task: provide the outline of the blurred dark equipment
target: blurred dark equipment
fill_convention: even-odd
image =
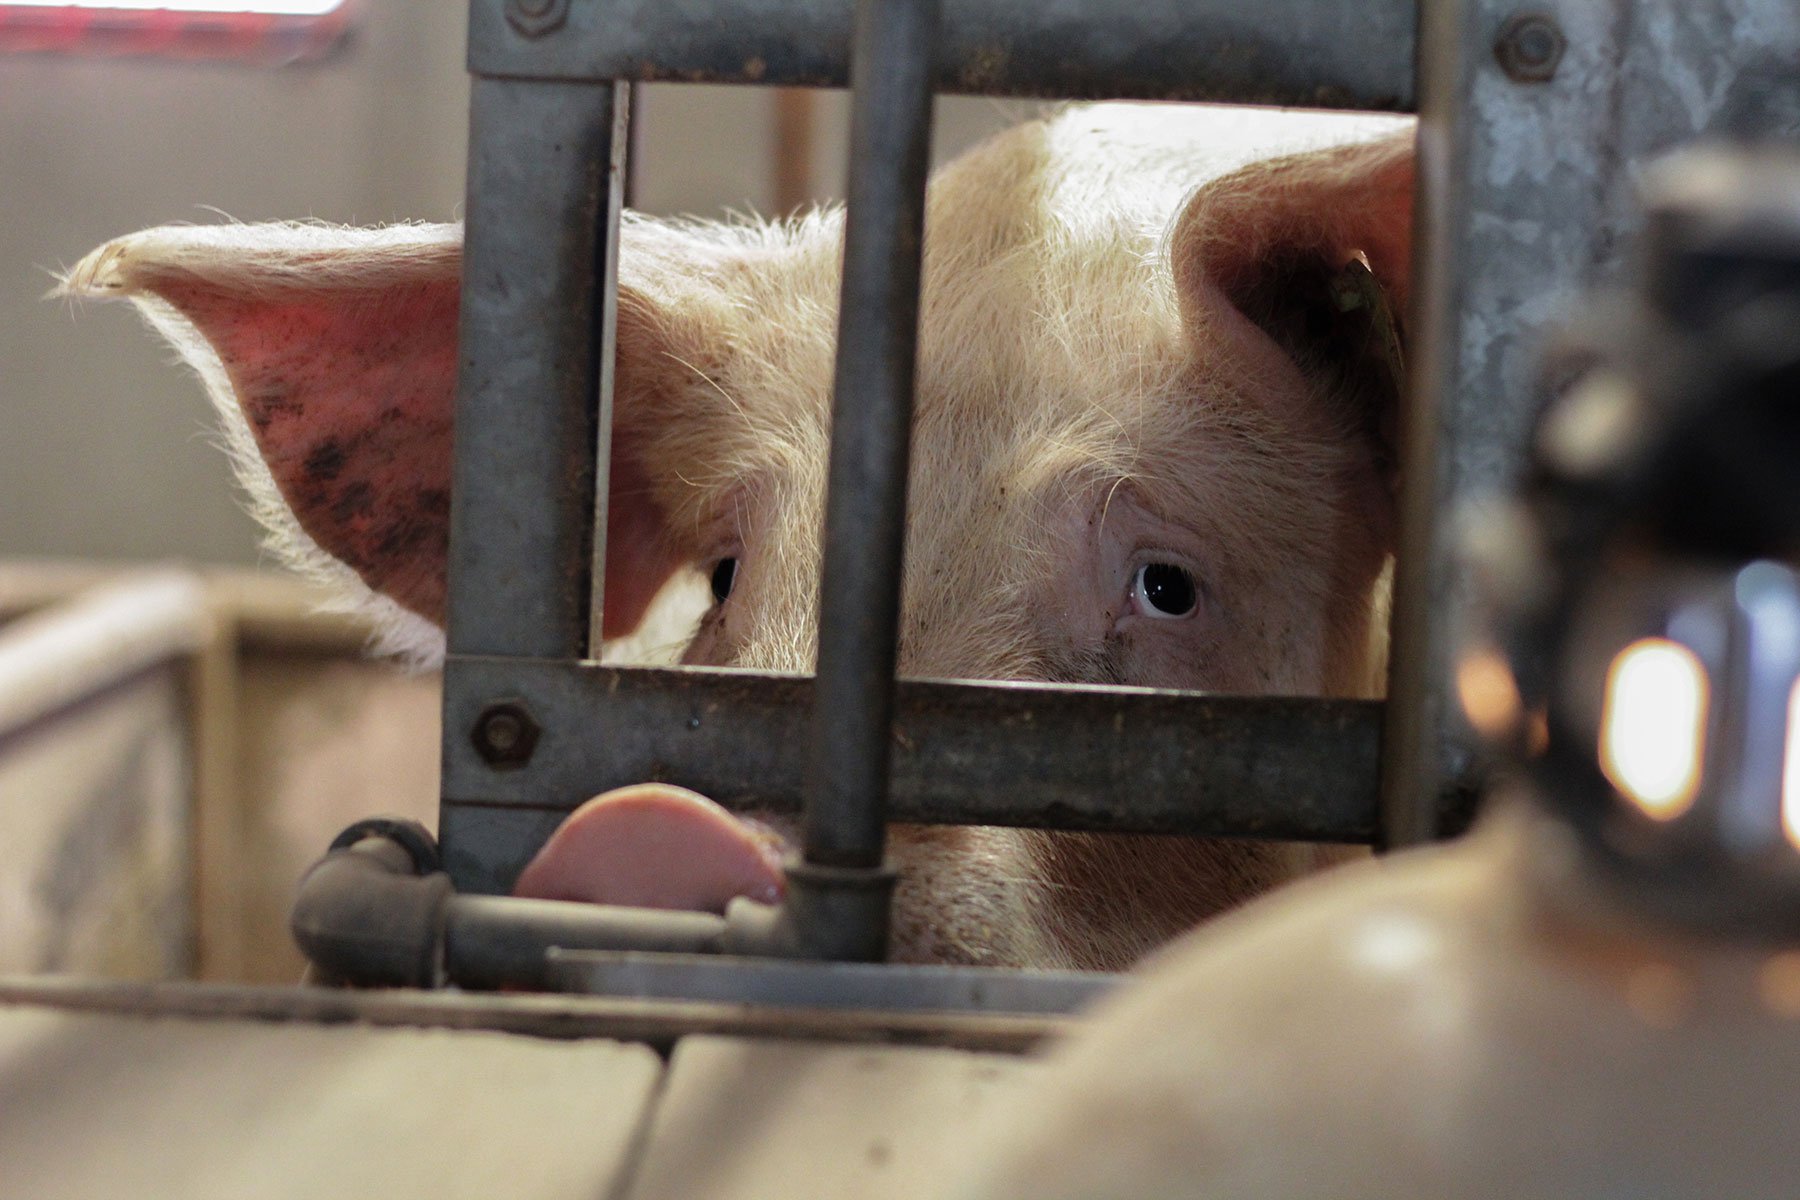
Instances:
[[[1539,427],[1536,465],[1522,499],[1477,527],[1477,557],[1501,606],[1517,702],[1483,691],[1479,646],[1465,662],[1465,704],[1474,720],[1524,761],[1536,792],[1572,822],[1607,873],[1667,918],[1704,928],[1792,933],[1800,924],[1800,472],[1800,157],[1791,148],[1694,149],[1663,162],[1648,184],[1649,218],[1636,284],[1568,350],[1590,368],[1550,407]]]

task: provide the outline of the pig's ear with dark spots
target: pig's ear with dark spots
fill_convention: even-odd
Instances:
[[[304,572],[342,591],[374,593],[376,614],[386,614],[386,647],[425,661],[441,655],[446,583],[462,232],[454,225],[353,229],[312,225],[268,224],[156,228],[108,243],[69,271],[60,291],[73,297],[130,297],[201,375],[220,411],[237,472],[273,549]],[[636,473],[629,466],[615,473],[607,606],[607,634],[626,633],[677,564]]]
[[[1414,133],[1409,126],[1381,138],[1260,162],[1203,186],[1177,221],[1170,250],[1186,327],[1213,339],[1235,327],[1238,343],[1250,357],[1281,352],[1313,383],[1311,390],[1349,430],[1366,432],[1381,476],[1393,485],[1393,446],[1406,360],[1405,324],[1411,280],[1414,180]]]

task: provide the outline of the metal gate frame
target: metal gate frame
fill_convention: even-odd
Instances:
[[[732,803],[806,808],[807,860],[822,867],[878,871],[885,819],[1407,844],[1452,832],[1470,812],[1466,753],[1450,709],[1452,658],[1466,596],[1454,562],[1452,513],[1512,476],[1536,402],[1537,336],[1596,275],[1605,276],[1631,226],[1633,165],[1645,154],[1737,118],[1748,95],[1788,87],[1800,31],[1781,29],[1779,1],[1561,0],[1520,10],[1495,0],[1264,0],[864,0],[858,39],[882,53],[858,56],[848,233],[837,392],[860,397],[834,414],[818,675],[815,680],[726,670],[613,668],[596,665],[609,454],[616,262],[628,80],[843,86],[852,79],[849,0],[471,0],[472,103],[451,555],[440,834],[445,865],[460,892],[501,893],[567,812],[594,793],[626,783],[668,778]],[[1047,97],[1191,99],[1420,112],[1421,201],[1415,260],[1415,370],[1402,432],[1403,494],[1388,702],[1219,696],[1114,688],[892,681],[930,91],[934,90]]]

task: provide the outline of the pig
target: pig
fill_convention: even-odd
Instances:
[[[930,184],[899,662],[903,675],[1365,697],[1382,691],[1387,587],[1395,527],[1393,444],[1399,354],[1375,313],[1404,314],[1409,276],[1414,128],[1406,118],[1175,105],[1098,105],[1063,109],[990,138],[937,173]],[[286,560],[354,595],[383,622],[387,644],[419,663],[441,656],[461,230],[437,224],[364,229],[272,224],[155,228],[102,245],[65,276],[70,297],[130,297],[195,367],[217,403],[249,503]],[[812,668],[843,210],[824,206],[787,220],[716,223],[626,215],[620,235],[616,395],[604,614],[607,638],[631,634],[669,580],[697,570],[712,590],[681,661],[802,672]],[[1317,861],[1312,852],[1261,842],[897,827],[896,960],[1117,969],[1195,923]],[[670,877],[684,844],[712,846],[738,893],[776,894],[780,834],[671,799]],[[619,901],[584,869],[614,835],[604,806],[567,824],[524,877],[528,894]],[[666,801],[639,793],[616,824],[619,838],[648,838]],[[1334,281],[1361,265],[1365,303],[1346,305]],[[612,860],[648,861],[645,852],[613,842]],[[633,900],[684,907],[695,899],[662,893]]]

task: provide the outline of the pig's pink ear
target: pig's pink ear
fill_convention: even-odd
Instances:
[[[460,231],[455,226],[403,226],[372,231],[289,224],[154,228],[110,242],[87,256],[66,277],[62,291],[75,297],[130,297],[203,378],[219,410],[238,476],[276,553],[316,578],[339,587],[349,582],[339,562],[371,589],[435,625],[442,626],[448,527],[452,411],[456,380]],[[429,658],[433,648],[415,635],[411,648]]]
[[[462,232],[454,225],[351,229],[311,225],[269,224],[156,228],[108,243],[70,271],[61,290],[71,296],[130,297],[202,375],[224,419],[226,436],[254,514],[271,532],[270,545],[290,563],[331,585],[360,584],[441,630],[444,618]],[[606,612],[608,636],[629,632],[679,561],[667,544],[644,482],[628,463],[616,469]],[[441,633],[399,616],[389,645],[428,660],[441,650]],[[652,355],[634,324],[621,330],[621,346]],[[622,363],[621,391],[634,371]]]
[[[1331,406],[1330,419],[1367,433],[1382,475],[1392,482],[1392,442],[1404,372],[1404,326],[1411,274],[1414,180],[1414,135],[1410,128],[1378,139],[1270,160],[1237,171],[1203,187],[1192,199],[1172,231],[1171,256],[1185,323],[1202,352],[1224,337],[1249,357],[1252,371],[1259,355],[1284,354],[1311,383],[1312,398]]]

